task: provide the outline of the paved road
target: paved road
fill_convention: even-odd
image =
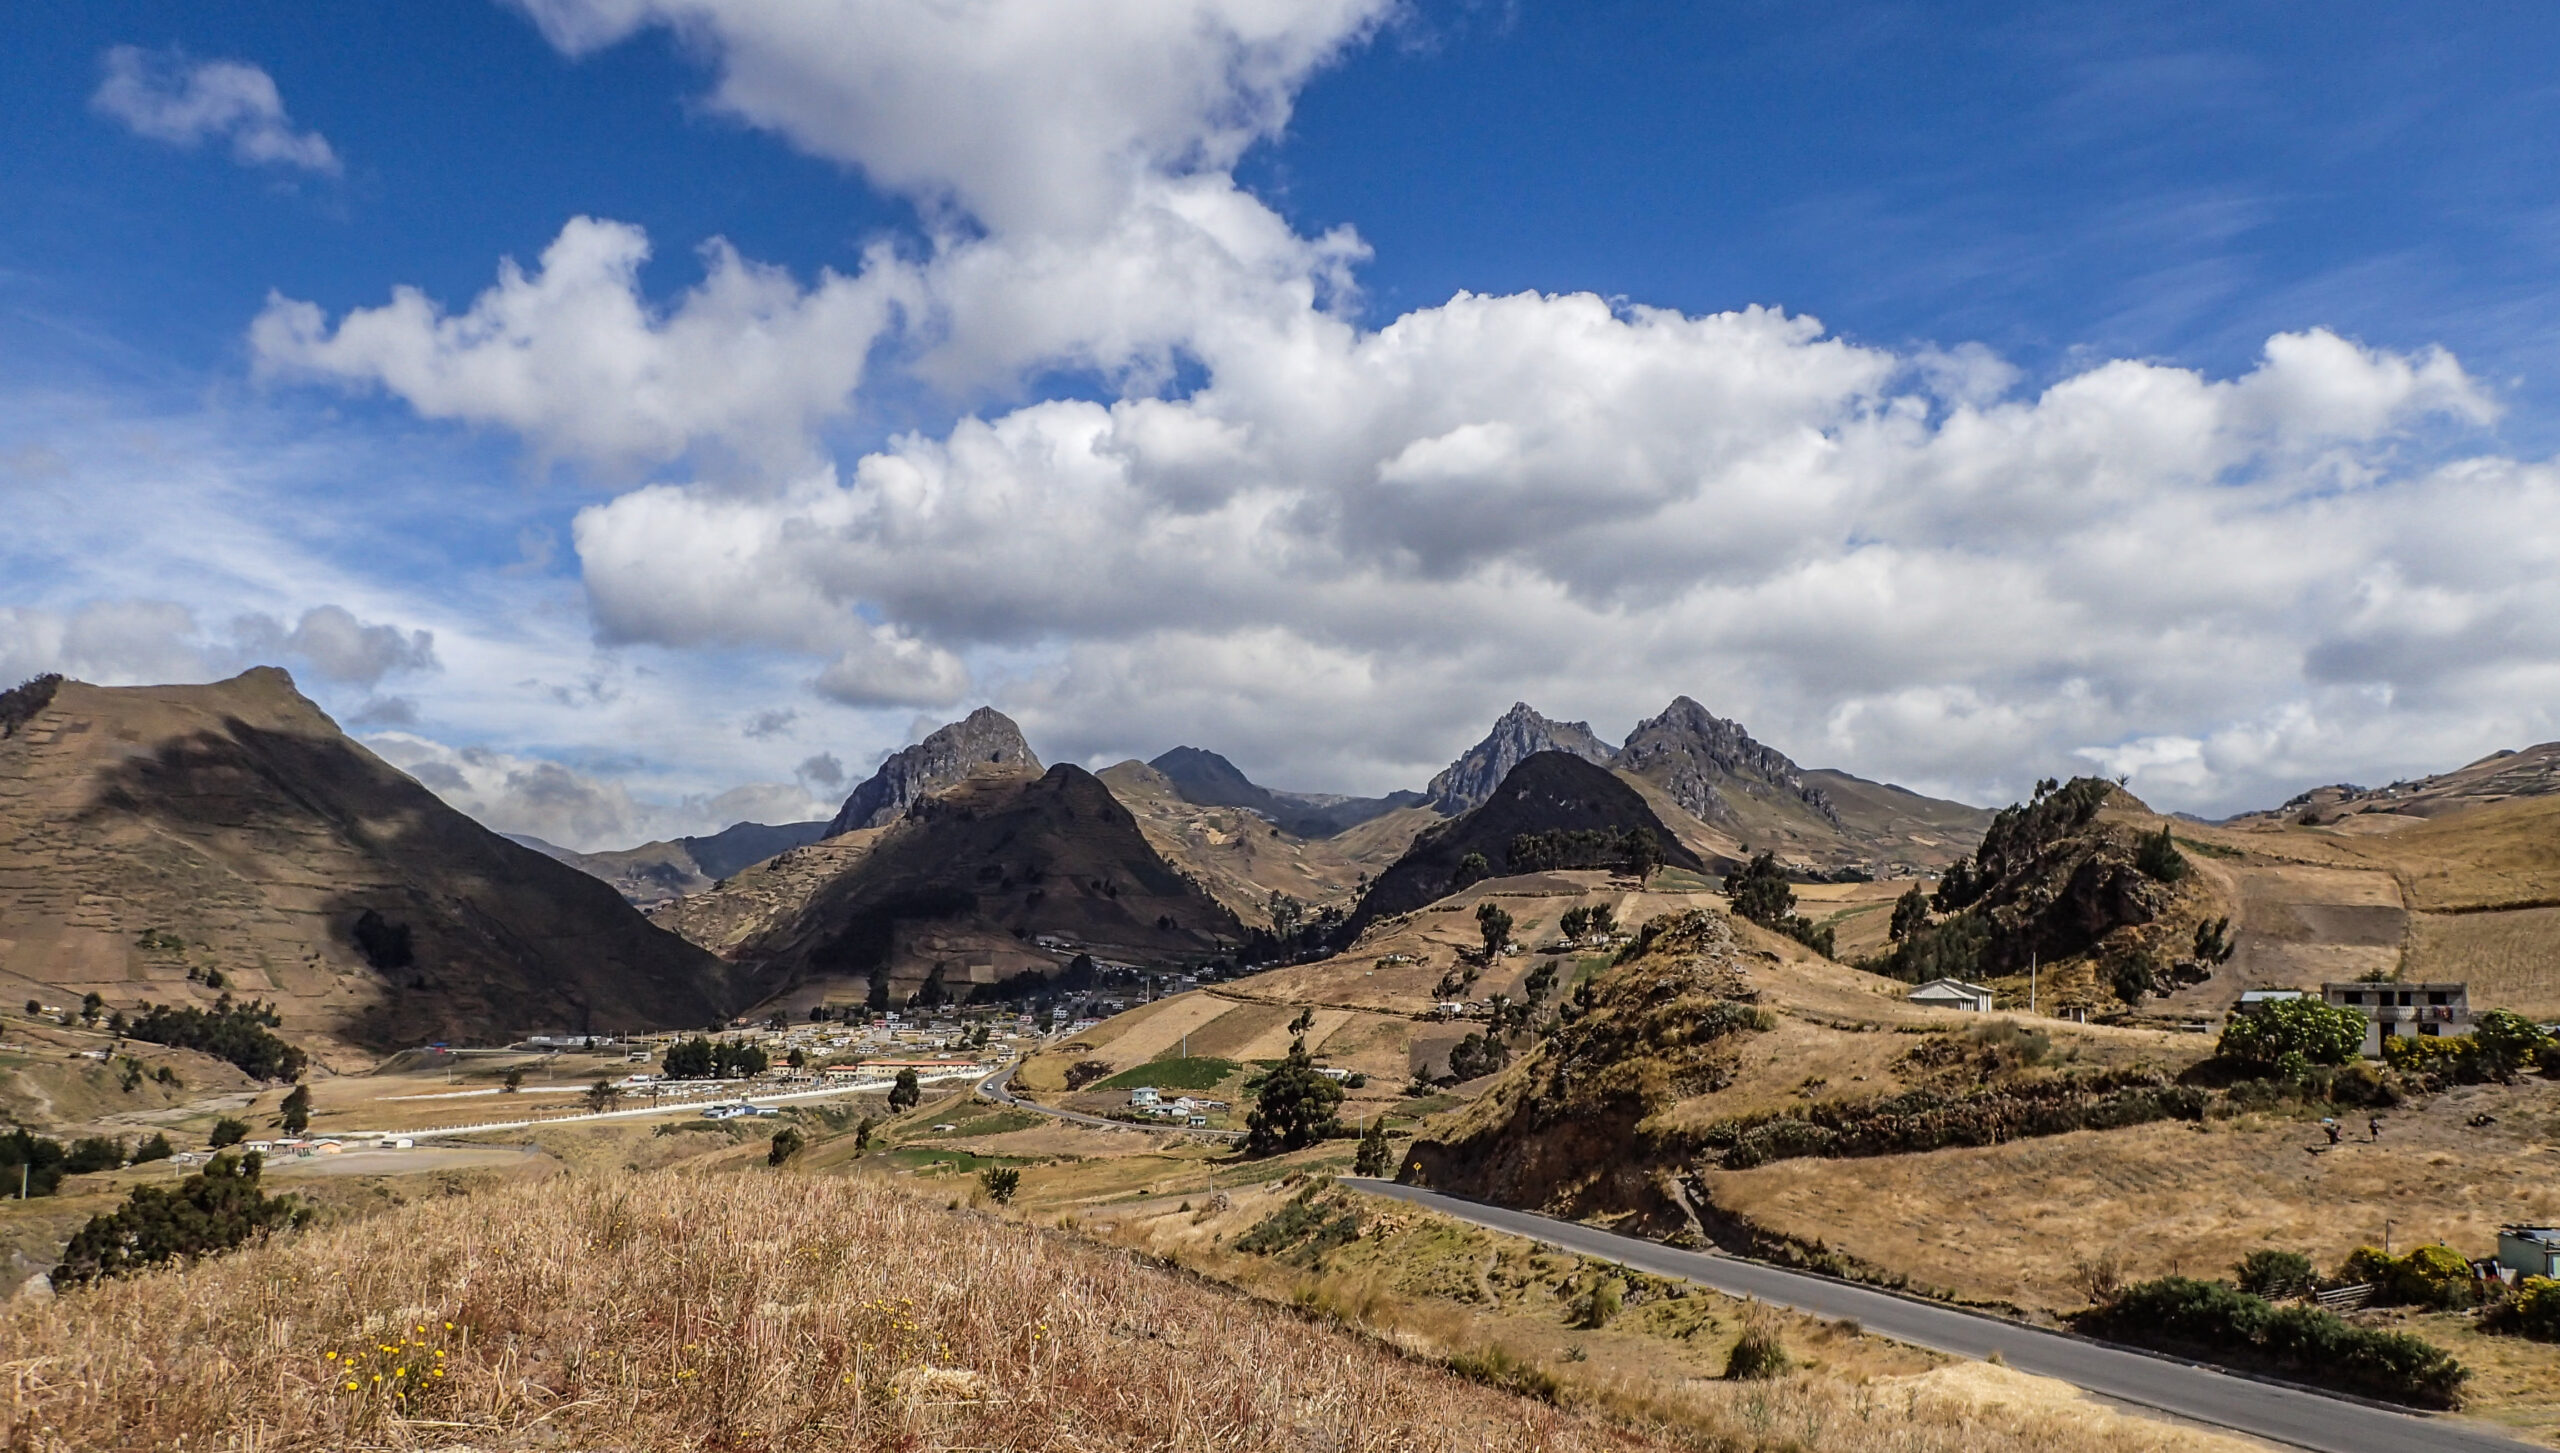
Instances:
[[[1826,1318],[1852,1318],[1881,1336],[1975,1359],[1998,1353],[2016,1369],[2065,1381],[2101,1396],[2324,1453],[2520,1453],[2531,1447],[2471,1423],[2402,1413],[2278,1386],[1822,1277],[1720,1255],[1687,1251],[1552,1218],[1384,1181],[1345,1177],[1343,1185],[1424,1206],[1471,1223],[1661,1275],[1682,1278],[1733,1295],[1749,1296]]]
[[[1193,1135],[1232,1140],[1241,1138],[1243,1132],[1212,1130],[1173,1125],[1146,1125],[1109,1119],[1048,1106],[1012,1095],[1007,1086],[1018,1065],[1008,1066],[980,1082],[978,1089],[996,1102],[1077,1124],[1111,1130],[1157,1132],[1167,1129],[1180,1130]]]

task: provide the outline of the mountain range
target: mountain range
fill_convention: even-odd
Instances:
[[[1093,773],[1068,763],[1047,768],[1005,715],[983,707],[885,760],[828,823],[751,824],[613,853],[578,853],[490,833],[349,739],[277,669],[204,686],[104,688],[47,677],[0,695],[0,996],[207,1003],[226,987],[275,1002],[293,1030],[320,1045],[376,1046],[523,1032],[698,1025],[771,1002],[942,992],[958,996],[1055,975],[1073,957],[1177,967],[1234,955],[1254,932],[1352,934],[1445,896],[1463,878],[1599,866],[1631,829],[1653,833],[1667,865],[1711,876],[1770,849],[1804,878],[1926,877],[1973,850],[1992,814],[1794,761],[1683,696],[1616,746],[1518,703],[1420,791],[1361,798],[1266,789],[1213,750],[1186,746]],[[2207,865],[2204,879],[2240,926],[2235,975],[2296,974],[2291,923],[2401,914],[2410,954],[2430,959],[2463,934],[2531,929],[2541,871],[2531,823],[2496,815],[2560,790],[2560,745],[2541,746],[2381,789],[2322,788],[2230,827],[2288,834],[2315,822],[2339,866],[2409,862],[2407,908],[2326,907],[2287,869]],[[2474,859],[2495,877],[2466,899]],[[2486,823],[2449,839],[2432,822]]]

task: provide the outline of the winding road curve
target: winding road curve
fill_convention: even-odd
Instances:
[[[1902,1342],[1979,1360],[1996,1353],[2012,1368],[2070,1383],[2095,1395],[2323,1453],[2524,1453],[2533,1446],[2506,1438],[2483,1425],[2392,1410],[2243,1376],[1825,1277],[1722,1255],[1684,1250],[1567,1221],[1381,1180],[1344,1177],[1342,1184],[1369,1193],[1406,1201],[1475,1225],[1560,1246],[1570,1251],[1824,1317],[1856,1319],[1865,1329]]]

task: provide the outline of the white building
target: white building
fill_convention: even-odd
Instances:
[[[1990,988],[1950,978],[1938,978],[1919,985],[1906,996],[1909,1002],[1925,1007],[1989,1014],[1994,1009],[1995,993]]]
[[[2358,982],[2323,984],[2322,997],[2330,1006],[2354,1009],[2365,1016],[2367,1026],[2363,1052],[2366,1058],[2381,1058],[2385,1042],[2395,1037],[2461,1035],[2471,1031],[2471,1017],[2465,983]]]

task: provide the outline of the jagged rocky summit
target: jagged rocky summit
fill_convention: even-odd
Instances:
[[[895,822],[914,801],[955,785],[975,773],[992,770],[1036,776],[1044,770],[1014,721],[991,707],[980,707],[962,720],[939,728],[919,743],[892,755],[875,774],[857,787],[827,829],[829,836]]]
[[[1685,694],[1675,699],[1662,713],[1637,725],[1614,764],[1654,781],[1682,807],[1703,821],[1738,827],[1740,820],[1718,784],[1718,778],[1752,780],[1789,797],[1836,828],[1846,828],[1837,809],[1825,793],[1805,782],[1800,768],[1786,755],[1753,739],[1739,722],[1717,717]]]
[[[1617,754],[1593,733],[1587,722],[1561,722],[1546,718],[1523,702],[1516,702],[1495,724],[1488,736],[1431,779],[1426,789],[1426,804],[1447,816],[1460,815],[1484,803],[1521,761],[1541,751],[1561,751],[1598,765],[1609,766]]]

